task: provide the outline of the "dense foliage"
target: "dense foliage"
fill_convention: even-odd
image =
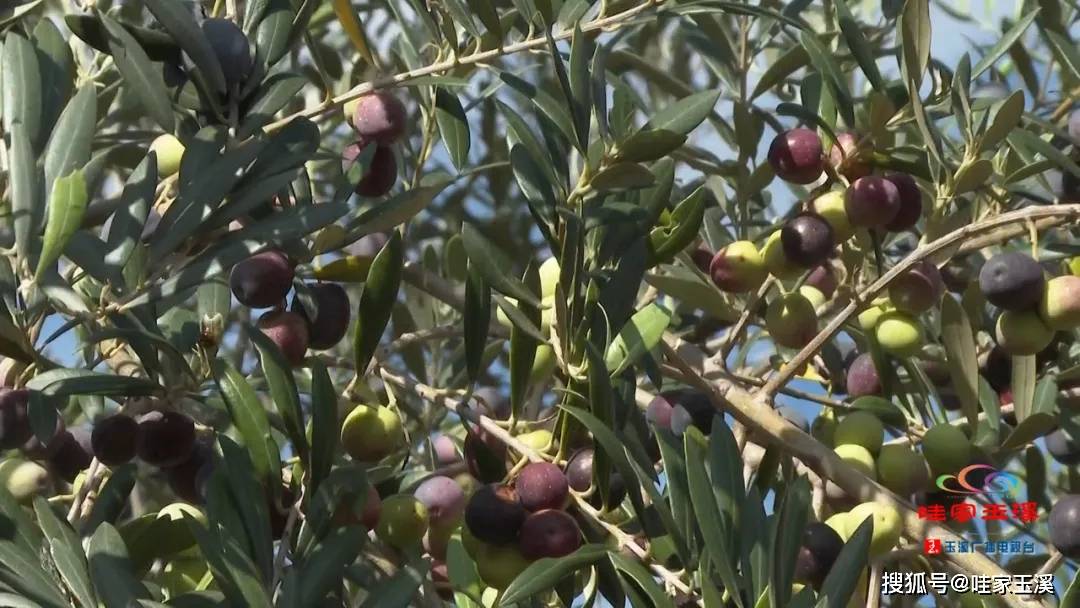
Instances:
[[[983,23],[950,1],[422,0],[19,0],[0,9],[0,605],[21,607],[240,606],[805,606],[914,605],[918,598],[879,594],[882,578],[894,573],[1053,574],[1053,595],[937,593],[920,605],[1080,606],[1080,341],[1080,261],[1074,227],[1080,215],[1080,112],[1070,116],[1080,84],[1075,2],[1023,0],[999,23]],[[982,28],[992,35],[953,57],[930,43]],[[923,551],[927,540],[1030,551]]]

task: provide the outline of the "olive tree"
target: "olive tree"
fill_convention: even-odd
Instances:
[[[1080,210],[1080,116],[1069,118],[1080,84],[1075,2],[1021,1],[970,14],[950,1],[422,0],[17,0],[0,7],[0,603],[19,607],[244,606],[913,606],[1078,606],[1080,546],[1080,260],[1074,233]],[[906,596],[887,591],[897,575],[1055,576],[1056,589],[1011,587],[993,597],[937,588]]]

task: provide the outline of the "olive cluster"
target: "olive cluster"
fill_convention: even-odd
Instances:
[[[346,120],[356,133],[357,140],[345,148],[342,154],[342,169],[346,172],[369,145],[375,147],[367,170],[355,187],[356,194],[365,197],[377,197],[387,194],[396,182],[398,173],[397,160],[392,146],[404,135],[407,112],[401,101],[388,91],[377,91],[359,98],[345,105]]]
[[[310,312],[298,296],[294,296],[288,311],[284,306],[285,298],[292,287],[295,276],[295,265],[285,253],[277,250],[268,250],[256,254],[236,264],[230,273],[230,287],[233,294],[242,305],[254,308],[273,308],[260,316],[257,326],[279,349],[289,363],[296,367],[302,363],[308,349],[323,350],[331,348],[341,341],[348,328],[351,315],[351,305],[346,291],[340,284],[327,282],[310,283],[306,286],[315,308]]]

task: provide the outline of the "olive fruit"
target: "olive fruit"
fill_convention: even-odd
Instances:
[[[431,443],[433,452],[434,460],[439,466],[448,466],[461,461],[456,444],[450,436],[441,434],[433,437]]]
[[[28,413],[29,391],[24,389],[14,390],[0,387],[0,450],[14,449],[22,445],[33,436],[29,421]]]
[[[1006,252],[995,255],[984,264],[979,274],[979,283],[980,289],[987,301],[1001,309],[1018,312],[1030,310],[1037,306],[1044,294],[1046,280],[1041,266],[1031,257],[1017,252]]]
[[[790,261],[784,251],[782,239],[782,230],[776,230],[768,236],[761,250],[761,256],[767,270],[777,278],[785,280],[798,278],[806,270],[801,266]]]
[[[520,471],[516,481],[516,490],[521,504],[529,511],[538,511],[546,509],[560,509],[566,506],[569,496],[569,485],[566,476],[557,465],[547,462],[535,462],[527,465]]]
[[[526,509],[522,506],[514,489],[503,484],[490,484],[480,488],[472,495],[465,509],[465,523],[471,534],[481,541],[497,545],[513,543],[518,539],[519,532],[528,513]]]
[[[831,190],[814,199],[810,205],[810,210],[818,214],[825,219],[832,229],[834,238],[838,242],[846,241],[854,235],[854,228],[847,214],[845,206],[845,193],[840,190]]]
[[[50,470],[58,477],[70,483],[74,481],[80,473],[88,469],[92,462],[93,454],[90,437],[90,430],[85,427],[77,427],[64,431],[56,440],[56,447],[50,451],[47,460]]]
[[[827,298],[831,298],[834,294],[839,284],[836,272],[831,264],[825,263],[812,269],[805,280],[804,285],[816,288]]]
[[[354,189],[356,194],[363,197],[372,198],[382,196],[389,192],[396,182],[398,175],[397,159],[392,148],[385,145],[375,144],[374,152],[364,174],[357,183]],[[342,163],[343,171],[347,171],[356,159],[368,145],[367,141],[361,140],[346,147],[342,154]]]
[[[359,98],[356,103],[351,125],[360,136],[383,145],[394,144],[405,133],[407,113],[403,103],[392,93],[388,91],[376,91]]]
[[[1047,281],[1045,293],[1039,305],[1039,314],[1046,326],[1054,330],[1069,330],[1080,327],[1080,277],[1072,275],[1063,275]]]
[[[276,346],[289,364],[295,367],[301,365],[304,361],[309,342],[309,333],[307,324],[303,317],[294,312],[282,310],[269,310],[258,319],[257,326]]]
[[[1080,441],[1077,441],[1062,429],[1058,429],[1045,437],[1045,443],[1047,450],[1053,459],[1061,464],[1070,465],[1080,464]]]
[[[884,440],[884,428],[880,420],[874,415],[864,411],[854,411],[842,417],[834,434],[834,445],[841,446],[851,444],[862,446],[872,454],[877,454],[881,448]]]
[[[847,394],[853,398],[869,395],[879,395],[882,391],[881,379],[871,353],[863,353],[854,358],[848,368],[846,374],[846,382]]]
[[[420,483],[412,495],[425,506],[431,526],[439,526],[455,521],[461,517],[465,508],[465,494],[460,485],[453,479],[443,476],[434,476]]]
[[[891,173],[886,175],[885,179],[891,182],[897,189],[899,196],[899,208],[894,218],[885,227],[888,231],[897,232],[912,228],[918,221],[922,213],[922,195],[917,184],[911,175],[900,173]]]
[[[709,268],[709,273],[714,283],[717,287],[726,292],[739,293],[751,292],[757,290],[766,277],[767,271],[763,260],[755,245],[749,241],[736,241],[720,249],[711,260]]]
[[[139,431],[139,424],[131,417],[125,414],[115,414],[98,420],[94,425],[91,436],[91,443],[94,455],[102,464],[112,467],[123,464],[134,458],[136,451],[137,436]]]
[[[564,511],[552,509],[547,509],[530,514],[523,522],[519,537],[519,548],[526,559],[557,558],[566,556],[578,549],[581,544],[582,532],[573,517]]]
[[[834,529],[824,523],[818,522],[810,522],[804,530],[801,545],[796,559],[794,577],[795,581],[810,585],[816,589],[820,588],[844,545],[844,541]]]
[[[1050,541],[1053,546],[1066,557],[1072,559],[1080,558],[1080,495],[1070,494],[1059,498],[1054,504],[1049,515],[1049,525]]]
[[[475,432],[469,432],[464,441],[464,459],[470,473],[479,480],[486,483],[491,483],[501,480],[507,474],[506,461],[506,449],[504,444],[496,438],[481,429]]]
[[[255,308],[267,308],[281,304],[291,287],[294,276],[294,265],[284,253],[274,250],[268,250],[254,255],[236,264],[230,274],[230,287],[233,294],[242,305]]]
[[[384,542],[398,549],[405,549],[419,544],[428,529],[428,511],[422,502],[411,495],[398,494],[389,497],[382,502],[381,514],[375,529],[378,537]]]
[[[824,217],[812,212],[802,212],[785,222],[781,230],[781,240],[786,258],[792,263],[807,268],[812,268],[824,262],[832,252],[835,245],[834,236],[831,226]]]
[[[314,321],[298,297],[294,297],[291,308],[292,312],[299,314],[306,322],[309,336],[308,347],[314,350],[325,350],[331,348],[341,341],[348,329],[351,315],[351,305],[345,289],[338,283],[321,282],[307,285],[315,306]]]
[[[403,432],[401,421],[396,412],[387,406],[377,405],[357,405],[348,415],[343,422],[340,435],[343,448],[353,459],[363,462],[375,462],[389,455],[401,443]]]
[[[911,357],[920,352],[924,339],[922,328],[918,321],[906,313],[899,311],[894,311],[882,314],[875,327],[875,336],[878,342],[886,351],[899,357]]]
[[[804,128],[795,128],[779,134],[772,141],[767,154],[767,158],[776,175],[786,181],[799,184],[810,184],[817,180],[823,172],[824,158],[823,146],[820,137],[812,130]]]
[[[966,434],[957,427],[947,424],[935,424],[924,434],[922,444],[923,454],[933,474],[937,476],[956,473],[969,464],[972,450],[972,445]]]
[[[803,294],[793,292],[776,297],[768,306],[765,316],[765,324],[773,340],[779,345],[790,348],[802,348],[811,341],[817,332],[817,314],[811,302]]]
[[[920,313],[928,310],[939,302],[945,291],[945,286],[939,270],[936,265],[926,260],[921,260],[903,272],[889,285],[889,297],[896,309],[914,314]]]
[[[876,467],[873,456],[865,447],[855,444],[844,444],[835,446],[834,451],[843,461],[868,477],[872,479],[876,480]]]
[[[877,476],[880,483],[884,486],[902,497],[906,497],[925,486],[928,482],[930,473],[926,460],[921,454],[913,450],[909,445],[886,445],[882,447],[877,459]]]
[[[871,173],[871,167],[866,161],[869,146],[864,144],[860,145],[860,137],[857,133],[847,132],[837,134],[836,140],[830,148],[829,153],[829,161],[835,171],[850,181],[856,180]]]
[[[51,490],[51,482],[47,470],[38,463],[17,458],[10,458],[0,462],[0,483],[12,496],[17,502],[25,504],[31,502],[34,496],[43,495]]]
[[[894,220],[900,209],[900,197],[899,192],[895,184],[883,177],[877,176],[866,176],[855,181],[850,185],[845,193],[845,209],[849,220],[853,225],[868,228],[884,228]]]
[[[252,58],[248,39],[240,28],[230,20],[221,18],[207,18],[202,25],[202,30],[217,58],[228,86],[238,86],[244,83],[252,69]]]
[[[479,577],[488,586],[498,590],[502,590],[509,586],[517,576],[527,568],[530,562],[523,556],[516,545],[501,546],[484,544],[478,547],[474,557]]]
[[[172,134],[161,134],[151,143],[150,150],[155,153],[158,177],[165,178],[175,175],[179,172],[185,149],[184,145]]]
[[[646,420],[657,428],[670,429],[673,406],[664,396],[657,396],[648,404],[645,414]]]
[[[1049,346],[1054,337],[1054,330],[1047,326],[1035,311],[1024,311],[1018,312],[1005,310],[998,317],[995,329],[995,338],[998,345],[1006,352],[1014,356],[1035,355]]]
[[[853,521],[852,531],[856,530],[866,518],[872,518],[873,524],[873,530],[870,545],[870,556],[877,556],[882,555],[893,549],[899,541],[902,529],[902,519],[896,509],[889,505],[873,502],[869,502],[858,505],[850,511]]]
[[[195,448],[196,436],[194,421],[184,413],[168,410],[155,410],[138,417],[138,431],[136,435],[136,454],[140,460],[151,465],[164,468],[175,466],[187,460]]]

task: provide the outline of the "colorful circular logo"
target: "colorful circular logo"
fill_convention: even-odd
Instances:
[[[1020,478],[1014,474],[997,470],[991,466],[983,464],[974,464],[962,469],[957,475],[942,475],[937,478],[936,483],[937,487],[946,492],[961,494],[1008,494],[1019,488]],[[973,482],[972,472],[982,470],[989,470],[982,482],[981,487],[976,487]],[[949,482],[955,482],[955,485],[950,486]]]

